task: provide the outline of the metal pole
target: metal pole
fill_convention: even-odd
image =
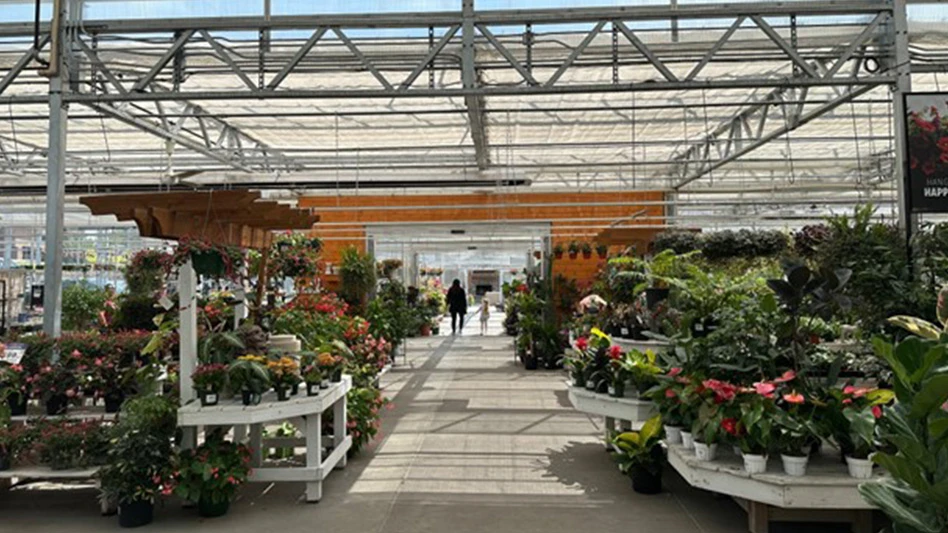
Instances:
[[[911,66],[908,45],[908,28],[906,6],[906,0],[892,0],[893,4],[893,19],[889,34],[894,46],[894,66],[897,78],[892,87],[895,158],[894,175],[898,188],[898,202],[899,222],[908,242],[917,226],[917,216],[912,214],[910,196],[911,189],[907,181],[906,163],[907,147],[905,132],[906,111],[904,100],[904,94],[911,91]]]
[[[68,76],[63,55],[65,34],[60,24],[52,25],[60,34],[51,40],[59,50],[51,52],[51,58],[55,57],[58,61],[57,65],[50,65],[49,98],[49,127],[46,214],[44,285],[44,306],[43,331],[52,338],[57,338],[61,334],[63,239],[66,153],[68,106],[63,100],[63,92],[68,86]],[[67,16],[69,0],[62,0],[55,3],[58,10],[53,16],[61,20]]]

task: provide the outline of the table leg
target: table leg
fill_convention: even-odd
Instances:
[[[233,430],[234,432],[234,442],[244,442],[247,437],[247,425],[236,425]]]
[[[615,419],[611,417],[604,417],[604,443],[606,451],[612,451],[611,443],[612,435],[615,429]]]
[[[748,527],[749,533],[769,533],[769,510],[767,505],[759,502],[747,501]]]
[[[873,511],[869,510],[858,510],[854,512],[854,519],[852,525],[852,529],[853,533],[874,533],[873,522]]]
[[[622,432],[627,432],[632,430],[632,422],[627,420],[620,420],[619,424]]]
[[[347,396],[343,395],[333,406],[333,450],[342,445],[347,433]],[[344,454],[335,467],[337,469],[345,468],[347,464],[347,456]]]
[[[197,427],[182,427],[182,437],[181,448],[184,450],[193,449],[197,447]]]
[[[250,446],[252,454],[252,463],[255,467],[259,467],[262,463],[263,456],[262,441],[262,424],[252,424],[250,427]]]
[[[320,412],[316,414],[308,416],[305,423],[306,453],[306,464],[308,468],[320,468],[322,464],[322,417]],[[318,502],[322,496],[322,479],[314,482],[308,482],[306,486],[306,498],[307,502]]]

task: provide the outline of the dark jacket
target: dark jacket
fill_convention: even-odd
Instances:
[[[447,301],[449,309],[449,312],[465,314],[467,310],[467,297],[463,288],[458,286],[458,287],[453,286],[448,290],[447,297]]]

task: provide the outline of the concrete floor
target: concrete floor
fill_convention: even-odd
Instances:
[[[326,481],[323,500],[317,504],[302,503],[302,484],[247,485],[226,517],[204,521],[174,500],[156,510],[156,521],[146,529],[153,532],[178,531],[197,526],[207,532],[306,531],[331,531],[335,533],[406,533],[587,532],[746,533],[746,516],[732,500],[689,488],[672,471],[666,474],[666,492],[656,496],[635,495],[627,478],[619,474],[600,442],[600,422],[573,410],[567,398],[562,373],[554,371],[527,372],[513,362],[511,339],[500,335],[500,313],[493,313],[488,337],[479,337],[476,317],[461,335],[410,340],[407,365],[402,362],[383,381],[395,408],[385,413],[382,438]],[[49,490],[26,486],[0,495],[0,531],[88,532],[118,529],[116,518],[98,516],[94,489]],[[797,524],[771,531],[834,531]]]

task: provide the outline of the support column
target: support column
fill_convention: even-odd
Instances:
[[[894,175],[898,188],[898,206],[900,227],[904,232],[908,242],[916,229],[918,221],[917,216],[913,215],[910,197],[911,190],[906,170],[907,144],[905,133],[906,112],[903,95],[911,90],[911,66],[908,45],[908,36],[907,9],[905,0],[891,0],[893,4],[893,18],[889,34],[894,46],[893,64],[897,78],[896,82],[892,87],[895,158]]]
[[[197,366],[198,343],[197,320],[197,277],[190,260],[189,260],[178,269],[179,324],[179,376],[181,404],[183,405],[194,399],[194,391],[191,376]]]
[[[69,48],[63,44],[66,36],[60,23],[68,14],[68,0],[61,0],[53,4],[59,9],[58,13],[54,13],[54,21],[51,26],[54,34],[51,45],[51,59],[53,63],[46,73],[49,77],[49,122],[46,214],[44,288],[44,305],[43,332],[53,338],[58,338],[61,332],[62,296],[62,281],[65,169],[68,113],[68,105],[63,100],[63,92],[68,86],[68,73],[65,68],[64,51]]]
[[[9,269],[13,268],[12,262],[13,250],[13,241],[14,237],[12,228],[6,228],[4,238],[4,262],[3,264],[5,269]]]

